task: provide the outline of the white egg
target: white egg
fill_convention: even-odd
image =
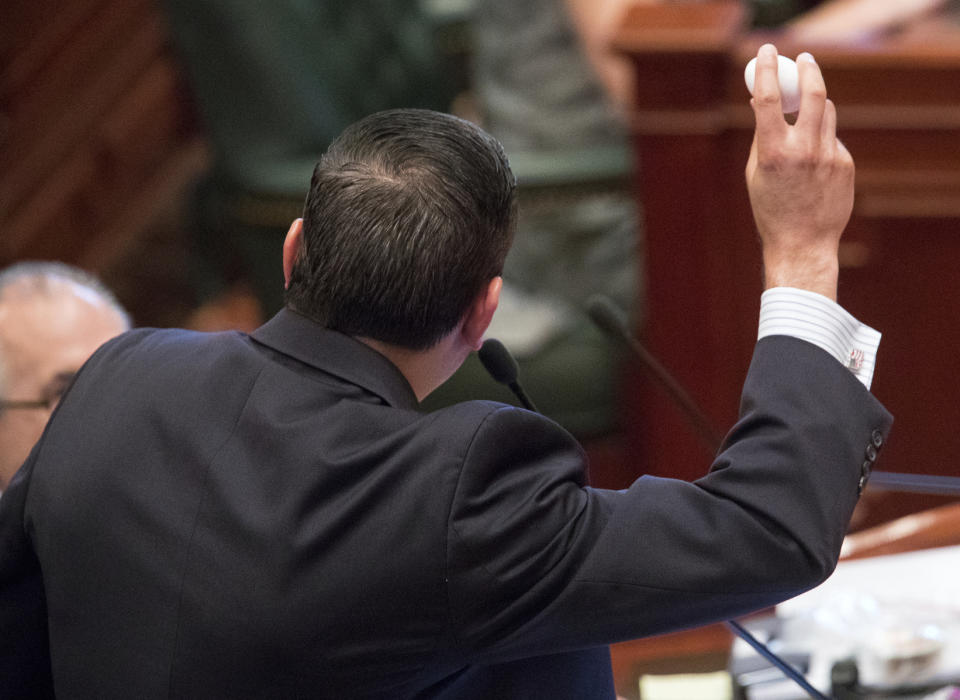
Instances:
[[[798,112],[800,105],[800,97],[799,76],[797,64],[790,58],[778,55],[778,79],[781,96],[782,109],[784,113]],[[753,96],[755,81],[756,57],[749,61],[745,69],[744,78],[749,91]]]

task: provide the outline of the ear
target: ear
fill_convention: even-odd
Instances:
[[[479,350],[483,340],[483,336],[490,324],[498,305],[503,282],[502,277],[498,276],[490,280],[490,281],[477,297],[466,314],[461,329],[461,334],[468,345],[474,350]]]
[[[301,247],[303,230],[303,222],[302,218],[297,218],[292,223],[284,240],[283,247],[283,259],[284,287],[288,288],[293,267]]]

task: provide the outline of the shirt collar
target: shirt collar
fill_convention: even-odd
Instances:
[[[380,397],[388,404],[400,408],[417,409],[419,404],[413,390],[399,369],[385,357],[370,347],[350,336],[323,327],[311,319],[288,308],[284,308],[250,335],[255,341],[325,372],[335,375]]]

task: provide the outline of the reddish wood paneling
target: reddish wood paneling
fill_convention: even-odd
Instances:
[[[54,258],[100,270],[117,260],[125,247],[150,220],[159,205],[178,195],[181,187],[204,167],[204,148],[196,132],[189,101],[185,101],[162,15],[152,0],[77,0],[67,3],[39,0],[4,3],[0,24],[4,31],[0,49],[0,240],[0,266],[25,258]]]

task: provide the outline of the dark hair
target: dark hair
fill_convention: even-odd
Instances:
[[[287,306],[334,330],[415,350],[428,349],[454,328],[485,285],[501,272],[514,230],[516,183],[500,143],[474,125],[453,116],[425,110],[402,109],[378,112],[348,127],[331,145],[315,168],[305,206],[303,244],[294,265],[286,298]]]

